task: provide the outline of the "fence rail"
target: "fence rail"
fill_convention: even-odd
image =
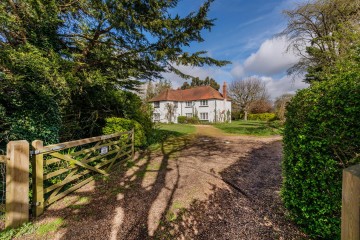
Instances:
[[[62,143],[47,146],[43,146],[42,141],[37,140],[32,143],[34,149],[32,158],[33,170],[33,175],[34,215],[38,216],[42,214],[45,207],[51,204],[95,179],[96,174],[108,175],[111,170],[119,161],[123,161],[129,159],[133,156],[134,146],[134,130],[125,132]]]
[[[108,175],[120,162],[125,161],[134,157],[134,129],[130,131],[95,137],[45,146],[41,140],[36,140],[32,142],[32,151],[30,151],[28,142],[24,140],[18,141],[12,141],[8,143],[6,155],[0,155],[0,230],[5,227],[16,227],[29,220],[29,209],[33,210],[34,217],[41,215],[45,207],[74,191],[95,179],[97,174]],[[30,209],[29,189],[29,182],[30,157],[31,155],[32,196],[32,204]]]
[[[7,158],[6,155],[0,155],[0,163],[6,163]]]

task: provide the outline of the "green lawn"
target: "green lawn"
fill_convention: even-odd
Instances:
[[[194,133],[196,129],[195,126],[191,125],[183,124],[159,124],[158,127],[160,130],[167,131],[170,133],[173,133],[173,135],[182,135]]]
[[[153,150],[158,150],[164,142],[170,142],[167,140],[177,137],[185,136],[185,135],[193,133],[197,130],[196,129],[193,125],[177,124],[157,124],[153,132],[150,140],[148,149]]]
[[[215,127],[227,133],[246,135],[265,136],[278,135],[282,133],[282,128],[279,122],[250,121],[238,120],[240,121],[233,121],[230,123],[216,124]]]

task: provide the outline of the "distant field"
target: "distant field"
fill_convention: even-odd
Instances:
[[[219,129],[227,133],[246,135],[265,136],[278,135],[282,133],[282,128],[278,122],[274,122],[254,121],[248,121],[241,120],[237,121],[232,121],[231,123],[215,124],[214,126]]]

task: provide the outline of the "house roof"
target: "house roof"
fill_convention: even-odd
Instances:
[[[183,90],[179,89],[179,90],[168,89],[162,92],[157,96],[156,96],[148,101],[150,102],[161,101],[190,101],[199,100],[218,99],[223,100],[224,98],[223,96],[220,92],[209,86],[198,86],[200,87],[196,87],[188,89]],[[229,100],[228,97],[227,100]]]

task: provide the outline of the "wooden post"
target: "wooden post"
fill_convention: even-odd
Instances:
[[[131,133],[132,135],[132,139],[131,140],[132,146],[131,144],[132,158],[131,156],[132,160],[134,160],[135,151],[134,144],[135,139],[133,138],[135,138],[134,134],[135,136],[134,129],[133,127]]]
[[[7,145],[7,153],[6,174],[6,212],[5,227],[8,228],[9,227],[14,228],[19,226],[25,222],[29,221],[29,143],[24,140],[19,141],[10,141]]]
[[[341,240],[360,240],[360,164],[359,164],[343,170],[342,196],[342,202],[341,225]]]
[[[33,213],[35,217],[37,217],[41,215],[44,211],[44,200],[43,179],[43,154],[34,154],[32,158],[33,174],[32,173],[33,183],[33,203],[34,201],[33,209]],[[33,147],[35,151],[43,149],[43,141],[39,140],[36,140],[32,142],[32,147]]]

